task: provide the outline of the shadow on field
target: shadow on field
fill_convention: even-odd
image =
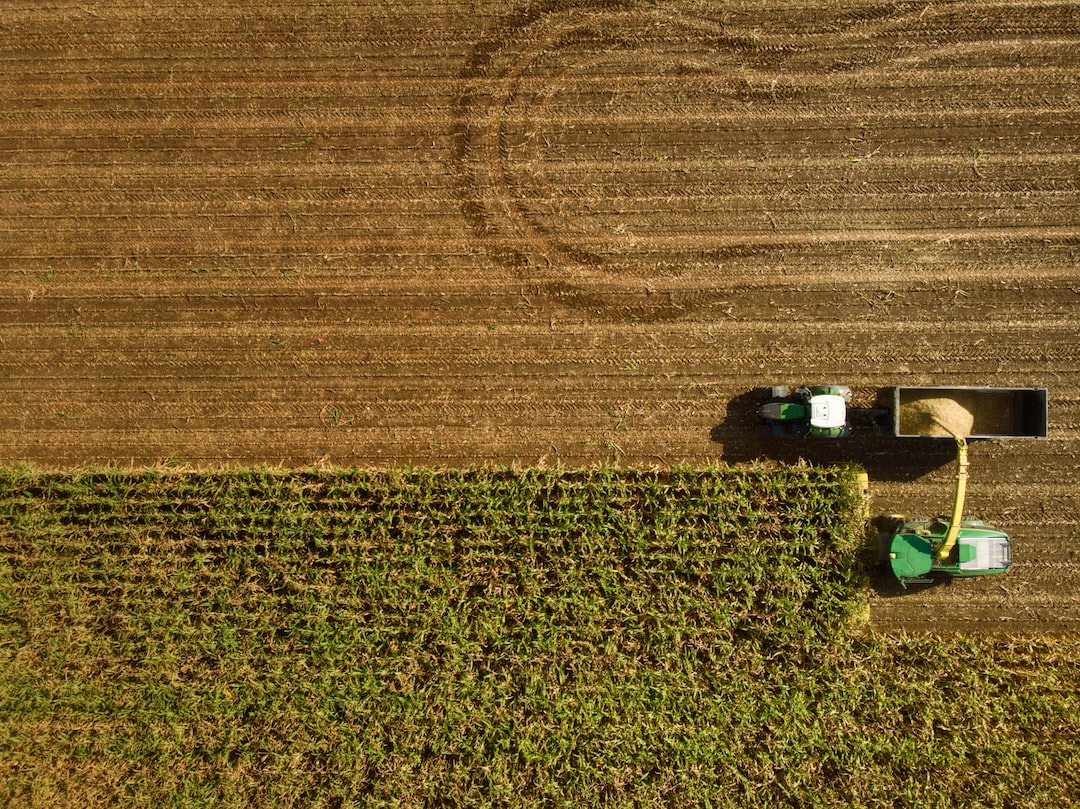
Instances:
[[[878,433],[871,416],[854,408],[851,415],[852,431],[848,437],[836,439],[792,436],[777,437],[756,417],[756,411],[762,400],[756,389],[740,395],[729,401],[725,420],[711,429],[710,436],[713,442],[722,445],[722,457],[725,462],[736,463],[764,460],[793,464],[801,459],[817,465],[856,463],[865,468],[872,479],[897,482],[914,480],[955,460],[956,450],[953,442],[927,438],[898,438]]]

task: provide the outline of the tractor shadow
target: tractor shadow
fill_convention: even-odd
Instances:
[[[954,461],[957,453],[953,442],[930,438],[899,438],[879,432],[868,412],[853,407],[851,411],[852,430],[849,436],[835,439],[807,436],[774,436],[769,428],[758,421],[756,413],[762,400],[757,390],[752,390],[729,400],[725,419],[710,431],[711,441],[722,446],[721,457],[726,463],[743,463],[769,460],[792,465],[802,460],[816,465],[857,464],[865,468],[871,479],[898,482],[913,481]]]

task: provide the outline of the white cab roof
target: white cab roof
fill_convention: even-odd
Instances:
[[[832,429],[844,427],[846,423],[846,403],[843,396],[828,394],[813,396],[810,401],[810,422],[812,427],[819,428]]]

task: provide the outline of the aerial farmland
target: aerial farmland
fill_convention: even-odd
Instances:
[[[1069,0],[939,3],[737,2],[238,2],[222,4],[13,0],[0,9],[0,462],[38,469],[406,468],[493,466],[651,470],[715,464],[858,464],[869,472],[873,514],[948,512],[954,461],[950,442],[894,440],[860,424],[844,440],[770,439],[756,425],[753,392],[762,385],[850,385],[856,406],[871,407],[881,389],[904,384],[1048,388],[1048,439],[972,442],[967,509],[1011,534],[1015,564],[1008,575],[905,593],[870,593],[870,632],[1045,636],[1080,631],[1080,17]]]

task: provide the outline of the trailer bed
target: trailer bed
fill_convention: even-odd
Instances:
[[[928,387],[901,386],[893,389],[892,414],[894,436],[903,437],[952,438],[952,434],[939,424],[928,424],[924,415],[928,405],[945,400],[971,415],[971,427],[965,435],[969,438],[1047,438],[1047,390],[1039,388],[1003,388],[970,386]]]

